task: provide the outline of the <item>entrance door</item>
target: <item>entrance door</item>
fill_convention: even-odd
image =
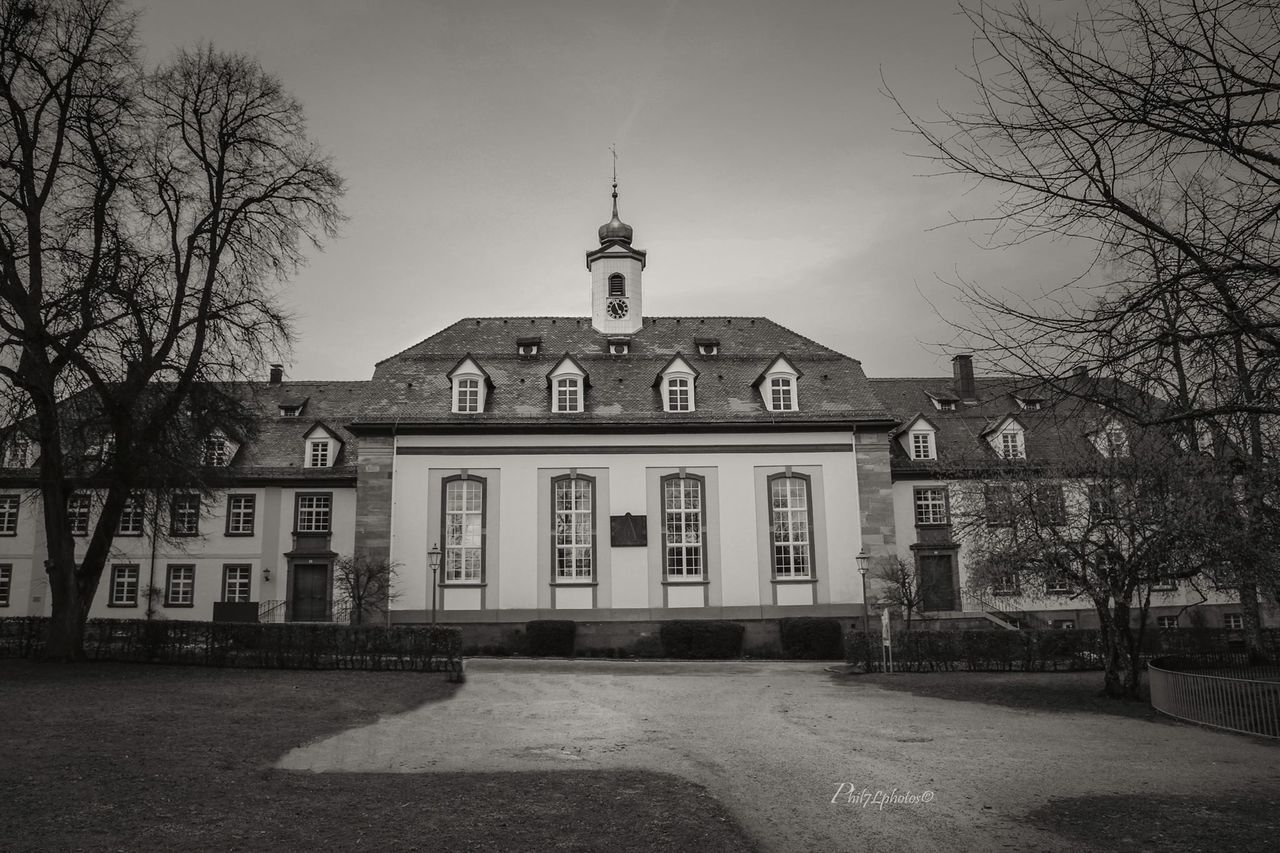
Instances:
[[[291,621],[329,621],[327,588],[328,582],[328,566],[324,564],[296,564],[292,571]]]
[[[956,592],[952,569],[952,556],[947,554],[939,555],[923,555],[919,557],[921,595],[923,611],[951,611],[959,609],[956,599]]]

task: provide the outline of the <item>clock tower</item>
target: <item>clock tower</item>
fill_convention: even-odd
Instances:
[[[632,247],[633,228],[619,219],[616,175],[612,187],[613,208],[611,220],[598,229],[600,247],[586,253],[586,265],[591,274],[592,300],[592,325],[596,331],[606,335],[626,336],[636,333],[643,325],[641,276],[646,260],[646,252]]]

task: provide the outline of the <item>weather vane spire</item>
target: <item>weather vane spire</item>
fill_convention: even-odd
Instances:
[[[614,218],[618,217],[617,204],[618,195],[617,190],[617,160],[616,143],[610,145],[610,150],[612,154],[613,162],[613,178],[612,182],[613,214]]]

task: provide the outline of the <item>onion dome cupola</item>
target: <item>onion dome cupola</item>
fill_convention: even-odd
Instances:
[[[628,336],[636,333],[643,326],[641,275],[646,263],[646,252],[632,247],[633,229],[619,218],[617,183],[615,171],[612,196],[612,218],[598,229],[600,247],[586,253],[586,263],[592,279],[592,325],[595,330],[605,335]]]
[[[613,185],[612,197],[613,201],[612,217],[610,221],[600,227],[598,231],[601,246],[611,241],[618,241],[630,245],[633,237],[633,228],[620,220],[617,202],[618,197],[616,181]]]

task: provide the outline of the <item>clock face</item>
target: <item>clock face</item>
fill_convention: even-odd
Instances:
[[[628,313],[629,308],[627,302],[622,299],[611,299],[606,306],[606,312],[611,318],[618,319],[624,318]]]

